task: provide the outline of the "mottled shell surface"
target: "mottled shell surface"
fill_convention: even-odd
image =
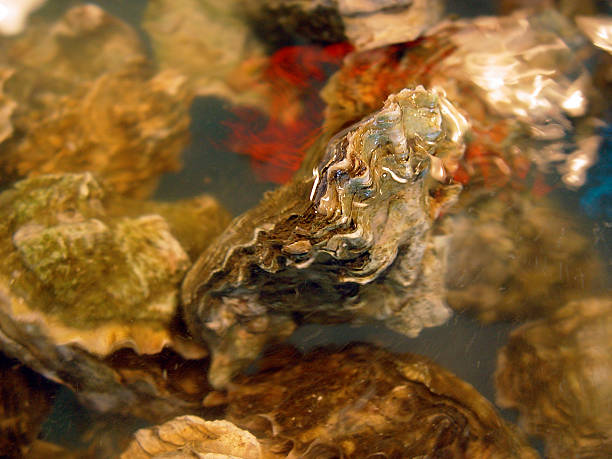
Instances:
[[[26,367],[16,360],[7,358],[4,354],[0,353],[0,451],[3,456],[17,459],[28,456],[31,446],[39,433],[44,419],[50,412],[57,386]]]
[[[229,388],[227,419],[255,434],[260,441],[265,453],[274,458],[361,458],[384,457],[392,458],[425,457],[533,458],[538,455],[499,417],[492,405],[471,386],[425,358],[410,354],[395,355],[370,345],[352,345],[342,350],[320,349],[304,355],[291,348],[276,348],[259,362],[259,372],[253,375],[237,377]]]
[[[188,87],[198,96],[212,96],[225,98],[236,104],[258,107],[268,111],[267,90],[261,81],[263,64],[266,58],[264,47],[244,17],[244,10],[257,2],[236,0],[215,1],[185,0],[178,2],[171,0],[150,0],[144,12],[142,26],[150,38],[155,59],[162,70],[178,71],[187,78]]]
[[[159,334],[173,316],[177,300],[176,286],[190,264],[188,256],[171,233],[167,222],[159,215],[144,215],[134,218],[110,217],[104,209],[105,191],[90,174],[48,176],[22,181],[0,196],[0,213],[2,217],[2,251],[4,262],[1,273],[3,286],[10,289],[14,299],[11,314],[14,318],[40,315],[39,325],[45,327],[59,344],[75,341],[95,353],[104,355],[113,349],[113,343],[132,339],[136,348],[147,352],[158,352],[164,344],[153,338],[157,329]]]
[[[56,22],[45,22],[40,17],[37,24],[16,38],[0,38],[0,142],[3,148],[0,163],[0,183],[8,183],[19,178],[52,173],[95,172],[103,182],[122,195],[142,199],[152,194],[162,173],[180,168],[180,153],[189,141],[189,107],[193,94],[187,86],[186,78],[175,71],[168,70],[157,73],[148,60],[138,33],[128,24],[110,15],[97,6],[91,4],[72,7]]]
[[[207,342],[214,352],[210,378],[214,385],[223,386],[236,370],[255,357],[266,343],[287,336],[293,328],[295,317],[299,321],[335,322],[381,320],[394,329],[411,336],[417,335],[422,328],[442,324],[449,316],[449,310],[443,302],[445,237],[431,237],[430,227],[441,208],[454,200],[459,188],[432,180],[432,175],[443,180],[444,166],[441,159],[462,154],[461,134],[466,124],[465,120],[442,95],[419,87],[390,96],[383,109],[336,135],[323,151],[314,153],[320,157],[311,177],[299,178],[266,196],[258,206],[238,218],[200,257],[188,274],[182,286],[186,320],[193,334]]]
[[[207,421],[195,416],[180,416],[161,425],[140,430],[135,433],[134,439],[129,446],[121,455],[120,459],[145,459],[163,457],[183,458],[232,459],[263,459],[261,448],[255,436],[247,431],[238,428],[231,423],[223,420]]]
[[[249,2],[248,16],[258,23],[258,29],[263,29],[266,39],[274,43],[286,41],[297,37],[311,42],[334,43],[349,41],[357,50],[371,49],[395,43],[415,40],[426,30],[439,21],[443,10],[443,2],[439,0],[338,0],[258,0]]]
[[[578,299],[587,294],[596,294],[605,288],[604,265],[576,217],[563,211],[549,198],[534,196],[530,193],[513,190],[508,188],[495,193],[485,190],[465,190],[453,212],[459,210],[445,222],[452,234],[448,258],[447,283],[447,302],[454,310],[471,312],[484,322],[538,318],[551,313],[572,299]]]
[[[495,375],[498,404],[503,407],[519,409],[520,414],[519,422],[528,433],[542,436],[545,440],[547,457],[556,458],[579,457],[612,457],[612,411],[609,406],[612,399],[612,301],[609,296],[589,298],[568,303],[548,318],[527,323],[513,331],[507,345],[499,352],[497,370]]]
[[[0,271],[0,348],[50,378],[75,389],[83,402],[101,411],[131,412],[155,420],[199,408],[202,397],[209,389],[205,374],[207,350],[185,337],[176,315],[180,283],[191,262],[180,241],[192,248],[206,247],[201,235],[212,237],[221,230],[229,215],[210,198],[202,197],[176,204],[139,203],[141,214],[135,213],[136,203],[108,193],[90,173],[80,174],[48,175],[24,180],[0,194],[0,252],[4,261]],[[198,237],[189,236],[193,224],[201,228]],[[181,212],[190,212],[190,223],[185,226]]]

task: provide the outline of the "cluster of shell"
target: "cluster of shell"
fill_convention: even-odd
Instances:
[[[239,91],[251,85],[243,63],[261,61],[266,53],[245,22],[234,16],[244,3],[150,0],[143,20],[161,71],[157,73],[134,29],[93,5],[73,7],[54,25],[38,19],[19,37],[2,39],[0,52],[0,168],[4,190],[0,195],[0,394],[0,446],[13,455],[59,455],[60,451],[35,439],[58,383],[74,390],[80,402],[97,412],[136,416],[161,425],[139,431],[129,446],[125,434],[104,440],[125,458],[177,455],[254,458],[319,457],[537,457],[521,433],[500,418],[492,405],[468,384],[423,357],[410,354],[395,355],[371,344],[355,344],[340,350],[325,347],[306,354],[280,343],[305,323],[378,323],[412,338],[424,329],[445,323],[454,309],[474,311],[482,320],[540,318],[516,329],[500,354],[496,379],[499,406],[519,408],[525,432],[545,437],[550,457],[612,455],[612,420],[605,408],[612,395],[612,304],[603,294],[602,264],[577,226],[548,202],[508,186],[492,192],[476,179],[464,191],[452,178],[462,171],[474,179],[482,169],[469,155],[501,124],[521,148],[539,134],[524,131],[525,119],[483,94],[478,75],[465,73],[475,42],[492,30],[485,20],[446,23],[425,39],[388,52],[387,43],[415,39],[438,19],[440,2],[256,1],[243,12],[252,20],[292,14],[277,34],[294,33],[306,22],[351,40],[357,49],[322,91],[328,106],[323,134],[291,182],[265,195],[260,204],[230,222],[229,214],[209,195],[172,203],[147,201],[161,173],[178,167],[180,151],[188,141],[189,107],[194,95],[213,94],[266,110],[266,89]],[[542,115],[567,128],[586,108],[569,113],[558,94],[585,93],[584,79],[561,79],[554,96],[543,94],[551,111]],[[512,46],[513,57],[525,55],[525,43],[550,35],[562,19],[556,13],[528,25],[525,41]],[[527,154],[504,144],[493,161],[502,175]],[[526,22],[520,14],[501,21],[496,43],[506,44]],[[400,59],[389,66],[369,65],[391,57]],[[253,373],[243,372],[267,348]],[[193,60],[194,49],[214,57]],[[439,89],[433,87],[447,78],[452,82]],[[575,159],[589,153],[577,148]],[[557,266],[569,266],[555,277]],[[403,27],[382,27],[391,21]]]

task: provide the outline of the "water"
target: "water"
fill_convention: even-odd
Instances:
[[[446,325],[425,330],[416,338],[409,338],[390,331],[381,325],[358,326],[348,325],[306,325],[299,328],[288,341],[305,351],[326,344],[342,345],[357,341],[374,343],[395,352],[411,352],[427,356],[471,384],[490,401],[496,402],[492,376],[495,370],[498,350],[506,343],[509,333],[518,324],[507,322],[484,325],[474,318],[463,314],[455,314]],[[238,215],[256,205],[265,191],[275,188],[276,184],[259,180],[254,174],[249,159],[229,151],[222,145],[209,142],[210,138],[222,138],[230,134],[227,122],[236,119],[229,103],[217,97],[196,97],[191,108],[191,127],[192,141],[182,154],[183,168],[180,172],[164,174],[154,195],[155,200],[173,200],[208,193],[214,196],[234,215]],[[99,419],[99,415],[80,406],[72,393],[63,388],[57,397],[53,411],[44,425],[40,438],[73,448],[85,446],[81,436],[92,419]],[[588,191],[571,191],[559,188],[551,195],[565,204],[566,210],[585,221],[586,233],[590,232],[609,272],[611,225],[599,211],[586,215],[579,197]],[[146,4],[145,0],[126,2],[108,0],[95,3],[138,28],[140,35],[146,36],[139,24]],[[464,16],[474,16],[480,14],[496,14],[492,2],[466,2],[452,2],[451,12]],[[76,1],[50,1],[38,14],[56,18]],[[119,421],[125,429],[134,431],[145,423],[138,419],[110,418],[110,423]],[[510,422],[516,422],[516,412],[509,410],[500,410],[502,416]],[[592,173],[609,163],[610,152],[603,152],[602,163],[595,166]],[[543,454],[543,446],[538,440],[532,439],[536,448]],[[148,47],[151,53],[149,40],[145,39]]]

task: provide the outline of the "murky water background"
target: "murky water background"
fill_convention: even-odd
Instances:
[[[505,344],[510,331],[517,324],[501,323],[484,326],[475,319],[457,313],[446,325],[422,331],[418,338],[413,339],[394,333],[379,325],[363,326],[340,325],[336,326],[307,325],[298,329],[289,340],[303,350],[326,344],[346,344],[356,341],[366,341],[380,345],[394,352],[411,352],[427,356],[471,384],[490,401],[495,402],[493,379],[498,349]],[[196,98],[191,111],[192,119],[191,129],[192,142],[182,155],[184,166],[181,172],[164,175],[154,197],[155,199],[172,200],[193,196],[202,193],[211,193],[236,216],[257,204],[263,193],[277,185],[258,181],[250,166],[248,158],[226,151],[220,145],[211,145],[206,139],[217,136],[225,136],[228,130],[223,121],[233,117],[227,102],[213,97]],[[85,429],[91,413],[79,406],[72,394],[65,388],[58,396],[53,412],[43,429],[42,438],[64,445],[74,446],[75,441]],[[113,14],[137,26],[146,5],[146,0],[110,1],[94,2]],[[471,16],[496,13],[494,1],[465,1],[448,3],[447,10],[462,16]],[[610,260],[610,222],[585,220],[604,259]],[[584,213],[579,204],[579,193],[561,190],[553,193],[553,197],[565,203],[567,210],[584,219]],[[52,0],[38,14],[57,16],[76,1]],[[133,429],[145,425],[139,420],[125,420],[124,428]],[[512,421],[517,419],[513,411],[500,410],[503,417]]]

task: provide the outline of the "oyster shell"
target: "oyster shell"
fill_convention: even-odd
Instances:
[[[595,113],[596,100],[601,98],[593,88],[590,75],[581,57],[590,53],[587,41],[570,21],[554,10],[547,10],[536,13],[521,11],[505,17],[485,17],[443,22],[420,40],[351,54],[345,59],[343,68],[331,78],[321,94],[327,104],[324,132],[334,132],[378,108],[386,96],[404,87],[416,84],[443,88],[449,98],[469,114],[473,134],[467,142],[467,152],[455,178],[463,183],[475,178],[504,183],[520,175],[521,169],[533,167],[546,174],[553,167],[557,169],[567,187],[580,187],[584,182],[587,170],[596,162],[599,139],[595,126],[596,122],[588,118]]]
[[[530,193],[504,189],[494,194],[487,190],[465,190],[456,209],[461,210],[446,222],[452,235],[449,248],[447,278],[447,302],[454,310],[471,312],[484,322],[503,320],[516,320],[546,316],[570,300],[601,291],[604,287],[604,266],[587,237],[582,234],[576,218],[559,210],[549,198],[536,198]]]
[[[266,44],[279,47],[287,43],[299,42],[310,43],[322,43],[326,44],[343,42],[347,40],[344,24],[338,10],[337,3],[333,0],[254,0],[245,5],[246,15],[253,25],[254,30],[265,39]]]
[[[254,22],[260,34],[269,40],[272,35],[274,42],[284,43],[300,39],[317,42],[328,43],[339,42],[348,40],[358,50],[370,49],[394,43],[415,40],[425,31],[436,23],[441,18],[444,3],[440,0],[256,0],[250,2],[247,12]]]
[[[11,356],[19,359],[46,376],[78,390],[79,397],[88,405],[100,410],[135,411],[156,420],[162,416],[200,407],[201,394],[197,390],[208,392],[205,374],[188,378],[195,386],[176,384],[172,374],[183,377],[182,368],[191,365],[185,359],[197,360],[198,368],[205,367],[207,351],[181,336],[176,311],[179,284],[190,263],[189,258],[171,231],[170,225],[159,215],[151,214],[128,217],[111,213],[124,206],[104,190],[88,173],[43,176],[22,181],[0,195],[0,252],[4,261],[0,269],[0,346]],[[192,216],[203,228],[212,216],[213,207],[209,201],[208,212],[193,212]],[[152,354],[152,357],[134,357],[139,353]],[[154,208],[156,204],[142,204],[143,208]],[[192,208],[205,201],[201,197]],[[173,225],[182,226],[178,218]],[[221,220],[228,215],[222,211]],[[190,207],[183,202],[182,209]]]
[[[338,0],[338,8],[344,22],[348,39],[359,50],[371,49],[390,44],[415,40],[440,20],[443,12],[443,2],[439,0]]]
[[[178,71],[187,78],[187,82],[191,90],[199,96],[214,96],[226,98],[234,103],[251,106],[267,108],[267,94],[261,83],[261,74],[265,60],[265,53],[263,47],[248,26],[247,22],[241,18],[241,12],[248,7],[246,3],[239,0],[184,0],[178,3],[171,0],[152,0],[147,3],[142,25],[150,37],[156,60],[162,70]]]
[[[578,457],[610,457],[612,453],[612,412],[609,407],[612,396],[612,301],[609,297],[594,297],[571,302],[546,319],[530,322],[513,331],[507,345],[499,352],[497,369],[495,377],[498,405],[516,408],[520,411],[520,423],[528,433],[542,436],[546,441],[547,457],[555,458]]]
[[[139,430],[135,434],[134,439],[120,457],[122,459],[146,459],[156,457],[199,457],[221,459],[259,459],[263,457],[260,446],[256,438],[250,433],[240,429],[229,422],[221,420],[213,421],[206,421],[195,416],[182,416],[171,420],[159,426]]]
[[[11,120],[12,113],[14,112],[16,106],[16,102],[6,95],[4,93],[4,87],[5,81],[12,75],[12,70],[7,68],[0,67],[0,145],[6,139],[10,137],[13,133],[13,128]]]
[[[24,366],[17,361],[9,358],[0,353],[0,451],[4,457],[18,458],[27,457],[31,444],[36,439],[43,421],[50,411],[53,399],[57,386]]]
[[[295,320],[335,322],[381,320],[397,331],[414,337],[422,328],[442,324],[450,315],[443,300],[444,238],[433,238],[429,228],[442,207],[450,204],[458,192],[457,186],[445,186],[430,177],[444,177],[443,157],[453,158],[462,154],[461,134],[466,122],[445,97],[419,87],[390,96],[382,109],[334,137],[319,155],[319,165],[309,178],[296,177],[293,182],[265,196],[260,205],[241,216],[203,253],[188,274],[182,287],[186,322],[193,334],[206,342],[213,351],[210,378],[214,386],[224,386],[233,373],[254,358],[267,342],[290,334]]]
[[[538,455],[500,418],[491,404],[467,383],[425,358],[410,354],[395,355],[370,345],[356,344],[342,350],[321,349],[302,355],[290,348],[279,348],[265,355],[259,363],[260,370],[254,375],[240,376],[232,382],[228,394],[227,420],[254,433],[260,441],[266,457],[292,457],[313,458],[423,457],[534,458]]]
[[[109,15],[94,4],[71,8],[56,24],[43,24],[15,40],[0,39],[0,81],[4,79],[4,92],[9,105],[0,95],[0,138],[4,155],[0,161],[1,182],[9,182],[17,178],[52,173],[93,171],[115,190],[127,196],[142,198],[149,196],[156,187],[159,176],[164,172],[178,169],[180,153],[189,141],[189,110],[192,94],[186,84],[186,78],[173,71],[154,73],[136,32],[126,24]],[[10,130],[3,126],[7,111],[10,116]]]

